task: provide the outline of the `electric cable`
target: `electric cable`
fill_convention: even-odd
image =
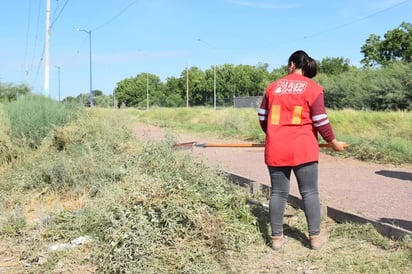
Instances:
[[[93,32],[109,24],[113,21],[119,17],[124,13],[132,6],[138,1],[136,0],[135,0],[129,4],[129,5],[124,8],[117,14],[107,21],[97,27],[92,30]]]
[[[246,50],[255,49],[270,48],[282,44],[282,45],[307,39],[327,33],[331,32],[338,29],[343,28],[347,26],[367,19],[384,12],[402,5],[412,0],[404,0],[406,1],[399,2],[394,4],[390,6],[372,13],[364,16],[360,18],[352,20],[342,24],[326,29],[320,31],[315,33],[303,36],[303,37],[292,39],[288,41],[280,42],[275,43],[277,44],[269,44],[258,46],[254,46],[238,48],[220,48],[220,50]]]
[[[57,21],[64,10],[66,6],[69,1],[70,0],[66,0],[56,17],[51,23],[50,26],[50,30],[56,22]]]
[[[26,41],[25,45],[24,58],[25,72],[26,81],[27,83],[28,72],[29,74],[27,62],[28,49],[29,39],[29,35],[31,23],[31,7],[32,2],[33,1],[29,0],[29,4],[28,11],[27,19],[26,36]]]
[[[347,26],[367,19],[376,15],[384,12],[393,8],[397,7],[410,1],[411,0],[405,0],[405,1],[397,3],[393,5],[365,16],[348,22],[334,27],[332,27],[323,31],[320,31],[316,33],[309,35],[303,37],[303,39],[311,38],[322,34],[336,30]]]
[[[29,73],[33,66],[35,58],[37,46],[38,39],[38,35],[40,23],[41,5],[41,3],[39,3],[37,15],[37,22],[35,32],[34,40],[33,53],[32,60],[29,67]],[[44,45],[42,51],[42,56],[39,61],[38,66],[39,68],[43,60],[44,50]],[[33,80],[34,84],[37,80],[38,74],[38,71],[34,79]]]

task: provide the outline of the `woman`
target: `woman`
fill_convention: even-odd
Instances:
[[[266,134],[265,149],[265,162],[268,167],[271,181],[271,195],[269,203],[270,220],[272,232],[272,248],[279,251],[287,241],[287,236],[283,236],[283,217],[286,203],[290,188],[290,178],[292,169],[296,177],[300,193],[302,197],[308,229],[311,248],[317,250],[326,242],[326,238],[320,236],[321,210],[318,189],[318,171],[319,149],[317,137],[318,131],[325,141],[329,143],[334,150],[343,152],[346,143],[337,141],[334,134],[326,113],[324,103],[323,88],[311,79],[317,75],[317,63],[305,52],[300,50],[293,53],[288,60],[288,75],[277,80],[268,86],[260,107],[258,114],[261,127]]]

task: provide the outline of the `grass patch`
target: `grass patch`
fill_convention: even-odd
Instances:
[[[194,108],[153,108],[148,112],[133,110],[129,110],[139,121],[158,126],[191,131],[202,134],[211,135],[221,137],[239,138],[254,141],[264,141],[264,136],[258,124],[257,112],[252,109],[237,109],[227,108],[215,110],[203,107],[198,107]]]
[[[412,141],[412,112],[379,112],[365,111],[343,110],[340,111],[329,111],[329,116],[335,132],[339,138],[348,142],[352,145],[348,151],[348,156],[361,160],[382,163],[388,163],[397,165],[404,164],[412,164],[412,146],[410,145]]]

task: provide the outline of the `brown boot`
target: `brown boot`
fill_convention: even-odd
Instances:
[[[288,237],[283,235],[279,235],[281,236],[273,236],[271,237],[272,241],[272,249],[276,251],[279,251],[288,240]]]
[[[316,235],[310,236],[310,244],[312,249],[315,250],[320,250],[327,241],[327,237],[319,234],[320,235]]]

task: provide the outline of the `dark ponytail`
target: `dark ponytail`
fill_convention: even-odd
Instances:
[[[309,78],[314,78],[317,74],[317,64],[315,60],[309,56],[306,52],[302,50],[298,50],[293,53],[289,58],[288,62],[288,66],[291,66],[292,62],[294,63],[296,69],[302,69],[303,75]]]

